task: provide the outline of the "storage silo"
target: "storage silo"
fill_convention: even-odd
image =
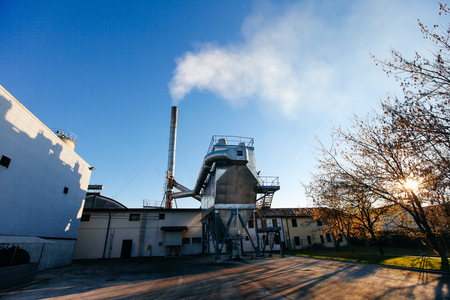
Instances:
[[[247,228],[247,224],[251,216],[257,211],[258,207],[270,207],[271,200],[275,191],[279,190],[278,178],[276,176],[276,184],[267,185],[258,175],[254,151],[254,142],[252,138],[235,136],[213,136],[207,153],[203,160],[196,184],[192,190],[178,183],[173,176],[177,120],[176,116],[177,108],[172,107],[170,143],[169,150],[169,161],[166,179],[165,208],[172,209],[172,199],[191,197],[201,201],[203,237],[202,242],[202,252],[209,252],[210,239],[213,241],[216,261],[220,259],[220,254],[226,244],[233,258],[239,258],[241,254],[241,242],[245,237],[244,231],[252,244],[257,256],[260,256],[258,234],[256,244],[252,239]],[[257,194],[263,195],[259,200],[257,206]],[[258,233],[257,221],[254,228]],[[174,187],[181,192],[173,192]]]

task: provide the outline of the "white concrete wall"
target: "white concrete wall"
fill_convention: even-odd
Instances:
[[[188,230],[182,232],[182,238],[190,238],[190,245],[181,245],[181,255],[197,254],[201,252],[201,245],[192,245],[192,237],[201,238],[201,210],[184,210],[180,209],[166,210],[134,210],[112,210],[108,212],[91,210],[85,212],[90,214],[90,218],[89,222],[81,222],[78,235],[73,259],[89,259],[102,258],[109,218],[109,213],[111,213],[111,219],[105,253],[105,258],[119,258],[121,254],[123,240],[132,240],[131,257],[137,257],[139,253],[139,242],[141,226],[141,221],[129,221],[129,214],[140,214],[141,219],[146,212],[145,232],[143,243],[143,256],[165,256],[165,231],[161,230],[161,227],[168,226],[187,226]],[[159,219],[159,214],[164,214],[164,219]]]
[[[74,254],[73,259],[95,259],[103,257],[103,253],[105,246],[105,241],[107,233],[108,224],[109,218],[109,212],[98,212],[91,215],[89,222],[80,222]]]
[[[12,159],[9,168],[0,167],[0,204],[2,208],[0,212],[0,234],[54,237],[76,238],[83,202],[89,181],[90,176],[89,165],[70,149],[55,135],[5,90],[0,86],[0,157],[4,155]],[[68,194],[63,193],[65,187],[69,188]]]
[[[0,159],[3,155],[10,158],[11,162],[8,168],[0,167],[0,234],[11,235],[37,236],[47,238],[67,238],[68,240],[76,238],[85,196],[90,176],[89,165],[67,146],[31,113],[0,85]],[[67,248],[61,250],[63,257],[67,252]],[[65,187],[69,188],[68,194],[63,193]],[[75,242],[68,242],[71,246]]]
[[[192,238],[195,237],[201,238],[202,234],[201,215],[201,210],[190,210],[186,211],[180,210],[166,210],[152,213],[150,210],[147,219],[147,228],[145,240],[145,245],[151,245],[151,254],[149,250],[144,250],[144,256],[148,255],[157,256],[165,256],[165,232],[159,229],[164,226],[187,226],[188,230],[182,232],[182,238],[190,238],[190,245],[182,245],[181,250],[181,255],[197,254],[201,252],[201,245],[192,245]],[[159,213],[165,213],[165,220],[159,220]]]

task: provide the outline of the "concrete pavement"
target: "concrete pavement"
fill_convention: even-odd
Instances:
[[[187,256],[175,258],[156,257],[73,262],[71,266],[39,272],[36,281],[26,286],[12,290],[0,292],[0,299],[145,299],[450,299],[450,275],[393,269],[374,265],[368,265],[300,257],[272,258],[253,260],[214,262],[213,257]]]

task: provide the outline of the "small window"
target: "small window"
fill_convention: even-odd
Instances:
[[[248,222],[248,228],[254,228],[254,223],[252,219],[251,218]]]
[[[300,240],[299,236],[294,236],[294,242],[296,246],[299,246],[300,244]]]
[[[87,222],[90,221],[90,214],[82,214],[82,216],[80,220],[80,221],[84,222],[83,221]]]
[[[331,242],[332,240],[331,241],[331,237],[330,233],[326,233],[326,238],[327,242]]]
[[[129,217],[129,221],[140,221],[140,214],[130,214]]]
[[[312,244],[311,236],[307,236],[307,240],[309,246],[310,245]]]
[[[190,245],[190,238],[183,238],[182,240],[182,244],[185,245]]]
[[[317,220],[317,226],[322,226],[323,225],[322,222],[323,221]]]
[[[3,155],[0,160],[0,166],[1,166],[5,168],[9,168],[9,167],[11,160],[9,157]]]
[[[243,156],[243,151],[241,150],[237,150],[237,156]]]
[[[165,214],[159,214],[159,218],[160,220],[164,220],[165,218]]]
[[[291,219],[292,225],[292,227],[297,227],[297,219]]]
[[[323,245],[325,243],[324,236],[322,235],[320,235],[320,240]]]
[[[245,239],[247,241],[249,241],[249,238],[246,234]]]
[[[277,221],[277,219],[272,219],[272,223],[273,227],[277,227],[278,226]]]
[[[201,243],[201,237],[193,237],[192,240],[192,245],[200,245]]]
[[[69,188],[68,187],[64,187],[63,193],[66,194],[68,194]]]
[[[263,219],[261,221],[262,227],[267,227],[267,220]]]

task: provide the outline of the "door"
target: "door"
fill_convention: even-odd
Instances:
[[[121,257],[122,258],[130,258],[131,256],[132,240],[123,240],[122,244]]]

